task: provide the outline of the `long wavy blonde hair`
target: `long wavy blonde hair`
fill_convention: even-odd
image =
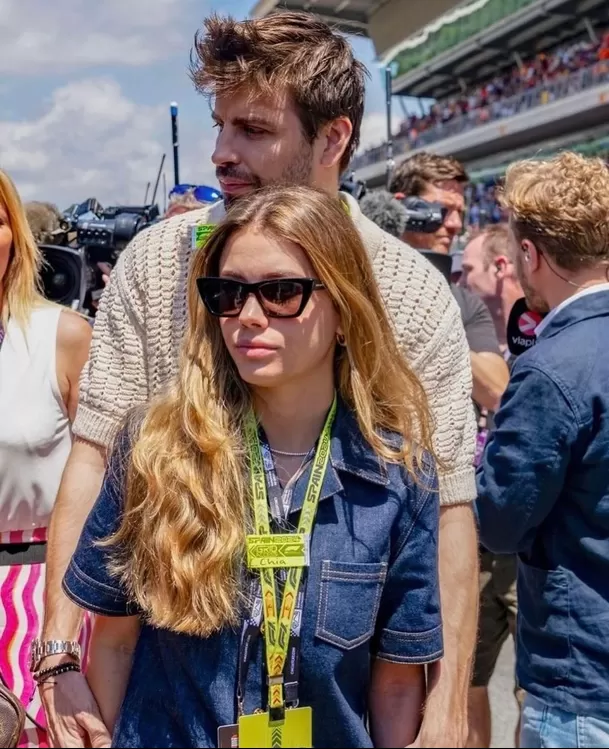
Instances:
[[[203,637],[238,620],[244,538],[250,522],[246,453],[241,432],[245,417],[251,407],[251,395],[225,347],[217,318],[210,316],[199,299],[195,281],[198,276],[218,274],[219,258],[231,235],[248,226],[294,242],[303,249],[338,310],[346,345],[336,351],[336,387],[343,401],[355,412],[362,434],[382,459],[402,463],[420,477],[419,450],[432,452],[430,419],[425,391],[398,347],[362,241],[341,201],[309,188],[268,188],[238,202],[211,235],[204,249],[194,257],[188,285],[189,315],[177,381],[170,391],[151,405],[137,425],[134,444],[127,460],[125,511],[118,532],[105,542],[117,546],[112,568],[153,625]],[[406,438],[400,450],[380,435],[383,429],[400,433]]]
[[[33,309],[38,305],[46,302],[41,293],[40,286],[40,278],[41,256],[28,222],[23,205],[16,188],[10,177],[0,169],[0,203],[6,211],[13,238],[13,243],[6,273],[1,282],[3,292],[0,313],[0,321],[6,326],[9,316],[15,319],[21,327],[25,326]]]

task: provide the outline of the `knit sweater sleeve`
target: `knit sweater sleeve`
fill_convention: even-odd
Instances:
[[[428,396],[434,431],[433,439],[435,452],[439,462],[440,501],[443,506],[473,501],[476,496],[475,476],[473,466],[475,446],[476,424],[471,398],[472,382],[470,356],[459,309],[447,283],[437,270],[420,254],[400,241],[381,232],[382,240],[377,243],[373,265],[380,289],[393,322],[398,342],[418,376]],[[373,243],[372,232],[378,237],[378,229],[370,227],[366,221],[362,234],[368,246]]]
[[[438,330],[415,363],[416,370],[427,392],[434,425],[434,450],[441,463],[439,470],[440,502],[443,506],[473,501],[476,497],[475,473],[473,468],[476,433],[475,415],[471,398],[472,388],[471,360],[460,313],[447,285],[442,281],[446,291],[442,294],[443,312],[437,316]]]
[[[146,348],[145,299],[146,251],[148,247],[148,230],[136,236],[120,256],[102,296],[95,320],[94,331],[89,358],[81,375],[79,390],[79,404],[73,428],[74,434],[83,439],[103,447],[108,447],[129,408],[148,401],[148,383],[145,352]]]

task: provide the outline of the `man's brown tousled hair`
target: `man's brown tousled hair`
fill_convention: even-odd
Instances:
[[[355,59],[350,45],[344,37],[312,14],[301,12],[280,12],[261,19],[239,21],[214,14],[205,19],[204,28],[195,35],[194,48],[191,55],[190,74],[197,91],[207,96],[230,96],[243,89],[259,95],[275,95],[281,91],[288,90],[297,109],[304,135],[311,144],[324,125],[340,117],[348,117],[352,126],[352,134],[340,164],[341,171],[345,170],[358,146],[364,109],[365,81],[367,71],[364,65]]]
[[[468,176],[462,164],[452,156],[443,156],[427,152],[420,152],[402,162],[395,170],[391,179],[390,190],[393,194],[402,193],[407,196],[420,196],[427,186],[436,184],[440,182],[454,180],[463,184],[468,183]]]

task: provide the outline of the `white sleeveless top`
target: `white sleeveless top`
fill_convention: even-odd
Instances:
[[[24,333],[14,320],[9,320],[3,344],[0,348],[0,543],[40,540],[40,530],[47,527],[71,445],[71,430],[66,407],[60,393],[56,371],[56,341],[61,308],[49,305],[35,309]]]

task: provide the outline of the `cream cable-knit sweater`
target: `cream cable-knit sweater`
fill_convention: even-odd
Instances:
[[[80,401],[73,430],[80,438],[107,447],[127,410],[156,394],[176,373],[181,341],[187,322],[186,282],[191,251],[191,231],[194,224],[216,224],[224,214],[222,202],[159,223],[137,235],[119,259],[102,299],[96,319],[90,356],[81,378]],[[446,467],[440,476],[441,504],[454,504],[473,500],[476,494],[473,467],[475,432],[475,421],[471,402],[472,382],[469,353],[459,311],[447,283],[425,258],[399,240],[385,233],[362,214],[356,201],[350,196],[344,196],[370,255],[382,294],[394,321],[399,342],[427,391],[435,426],[434,447]]]

